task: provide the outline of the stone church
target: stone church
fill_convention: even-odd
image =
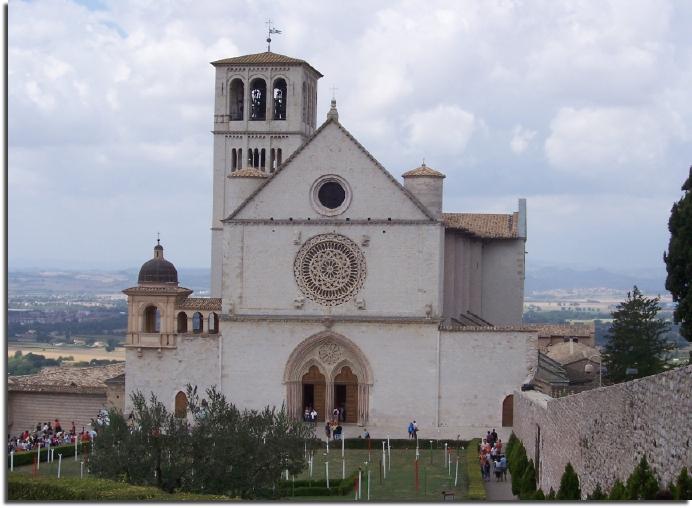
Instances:
[[[512,425],[512,393],[528,380],[536,365],[537,332],[522,325],[526,224],[526,201],[520,198],[517,211],[511,214],[444,213],[443,186],[445,175],[424,164],[403,173],[403,184],[368,152],[340,122],[334,99],[323,123],[318,126],[317,87],[321,74],[306,61],[269,52],[216,60],[213,161],[211,298],[196,298],[179,283],[175,266],[165,258],[163,246],[155,245],[153,258],[142,265],[137,286],[124,290],[129,303],[125,392],[152,392],[183,417],[186,410],[185,385],[197,385],[200,393],[214,385],[241,409],[283,404],[298,419],[306,407],[316,408],[320,422],[337,407],[347,423],[403,435],[409,421],[416,419],[424,435],[471,437],[490,428]]]

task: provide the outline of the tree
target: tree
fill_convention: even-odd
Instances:
[[[560,485],[556,497],[559,500],[581,500],[581,495],[578,476],[569,462],[568,462],[565,468],[565,470],[561,478]]]
[[[592,493],[591,494],[587,496],[587,500],[606,500],[607,496],[602,490],[600,483],[597,483],[596,487]]]
[[[613,485],[607,500],[627,500],[627,495],[626,490],[624,484],[618,479]]]
[[[627,480],[625,487],[626,491],[627,499],[632,500],[638,500],[640,499],[651,500],[655,499],[659,489],[659,483],[653,472],[650,468],[647,461],[646,456],[643,456],[639,463],[631,474]]]
[[[526,468],[521,476],[519,484],[519,493],[520,499],[531,499],[535,495],[536,487],[536,480],[535,469],[533,461],[529,460]]]
[[[614,382],[619,382],[631,378],[627,373],[627,369],[636,368],[637,370],[633,377],[643,377],[663,371],[664,367],[663,353],[671,349],[671,345],[666,341],[665,336],[669,328],[668,323],[656,317],[660,309],[659,298],[646,298],[635,285],[633,291],[628,293],[626,301],[618,304],[617,310],[612,313],[613,321],[609,334],[609,340],[605,347],[603,356],[604,364],[607,370],[609,379]]]
[[[687,467],[683,468],[678,477],[674,490],[674,496],[676,500],[687,500],[692,499],[692,480],[688,474]]]
[[[668,226],[671,236],[667,253],[664,253],[664,259],[668,273],[665,286],[671,293],[674,301],[677,305],[673,315],[675,323],[680,323],[680,334],[689,341],[692,341],[692,168],[691,166],[689,176],[681,188],[684,192],[683,196],[672,208]]]

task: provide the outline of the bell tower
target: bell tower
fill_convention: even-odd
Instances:
[[[323,76],[306,61],[267,51],[260,53],[219,60],[211,63],[216,69],[215,84],[213,170],[213,191],[211,275],[211,297],[221,297],[222,257],[222,220],[232,213],[266,177],[270,176],[316,129],[317,81]]]

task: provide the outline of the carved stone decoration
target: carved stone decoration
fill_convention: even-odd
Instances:
[[[332,343],[326,343],[321,346],[318,350],[318,356],[325,364],[330,365],[334,365],[342,358],[343,354],[342,348],[338,344]]]
[[[306,241],[297,254],[294,263],[294,276],[297,284],[303,294],[308,298],[322,305],[329,306],[334,306],[342,304],[352,299],[362,288],[366,275],[366,264],[364,255],[356,243],[342,235],[329,233],[315,236]]]

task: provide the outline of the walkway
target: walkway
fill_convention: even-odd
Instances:
[[[490,481],[484,482],[486,493],[486,501],[514,501],[518,500],[518,496],[513,496],[511,489],[511,476],[508,470],[506,481],[496,481],[493,473]]]

